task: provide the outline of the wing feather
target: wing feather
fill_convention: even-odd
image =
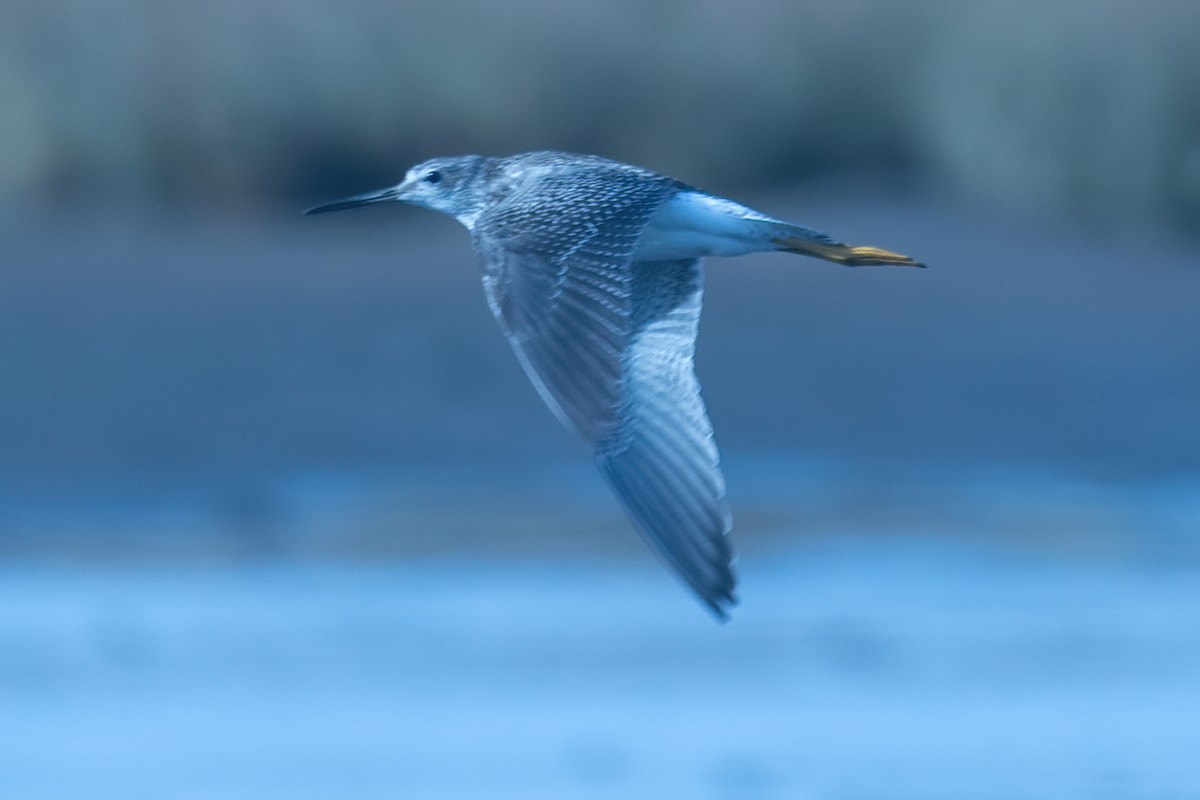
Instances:
[[[625,359],[625,379],[621,422],[611,439],[598,445],[595,458],[647,538],[717,615],[724,617],[727,607],[736,601],[733,594],[732,552],[728,538],[731,523],[713,432],[704,407],[692,361],[702,296],[702,269],[697,260],[670,262],[635,262],[635,303],[639,319]]]
[[[657,262],[632,262],[632,254],[647,219],[662,195],[620,208],[583,203],[584,210],[532,225],[523,206],[515,222],[505,217],[518,213],[501,208],[493,218],[481,217],[475,228],[475,243],[485,268],[484,283],[490,306],[532,382],[561,421],[591,444],[598,465],[645,539],[721,619],[735,600],[729,532],[731,526],[717,450],[692,363],[702,296],[702,267],[697,259]]]

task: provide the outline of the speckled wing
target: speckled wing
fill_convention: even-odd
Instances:
[[[662,262],[633,262],[633,331],[623,357],[623,389],[614,431],[596,446],[596,461],[649,542],[722,619],[735,602],[731,547],[728,538],[731,522],[717,447],[694,371],[693,356],[701,307],[703,274],[699,259]]]
[[[492,310],[535,386],[558,417],[594,447],[596,460],[645,538],[719,616],[734,602],[728,515],[715,444],[691,364],[703,286],[699,261],[632,262],[633,250],[650,214],[675,190],[675,183],[640,171],[614,171],[610,175],[578,177],[558,171],[481,215],[474,228],[475,245],[484,265],[484,284]]]

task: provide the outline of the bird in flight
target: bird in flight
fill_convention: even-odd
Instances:
[[[923,266],[911,258],[879,248],[845,245],[818,231],[784,222],[651,171],[595,156],[534,151],[501,159],[473,155],[432,159],[412,168],[398,185],[308,209],[305,214],[332,212],[384,201],[399,201],[451,214],[469,230],[483,269],[483,282],[489,306],[532,383],[558,419],[593,448],[594,459],[644,538],[720,620],[735,603],[731,520],[715,441],[692,363],[704,282],[701,258],[778,251],[811,256],[848,266],[871,265]]]

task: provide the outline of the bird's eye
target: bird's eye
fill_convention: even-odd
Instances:
[[[425,182],[432,184],[438,184],[442,179],[442,174],[436,170],[432,170],[425,174],[422,179]]]

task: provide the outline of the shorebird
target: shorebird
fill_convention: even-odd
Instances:
[[[471,232],[489,305],[532,383],[558,419],[592,447],[595,461],[645,539],[720,620],[735,603],[731,521],[716,444],[692,364],[702,295],[702,257],[777,251],[812,256],[847,266],[880,265],[923,266],[909,257],[878,248],[843,244],[820,232],[786,222],[648,170],[594,156],[537,151],[500,159],[473,155],[432,159],[410,169],[401,184],[308,209],[307,214],[337,211],[384,201],[399,201],[451,214]]]

